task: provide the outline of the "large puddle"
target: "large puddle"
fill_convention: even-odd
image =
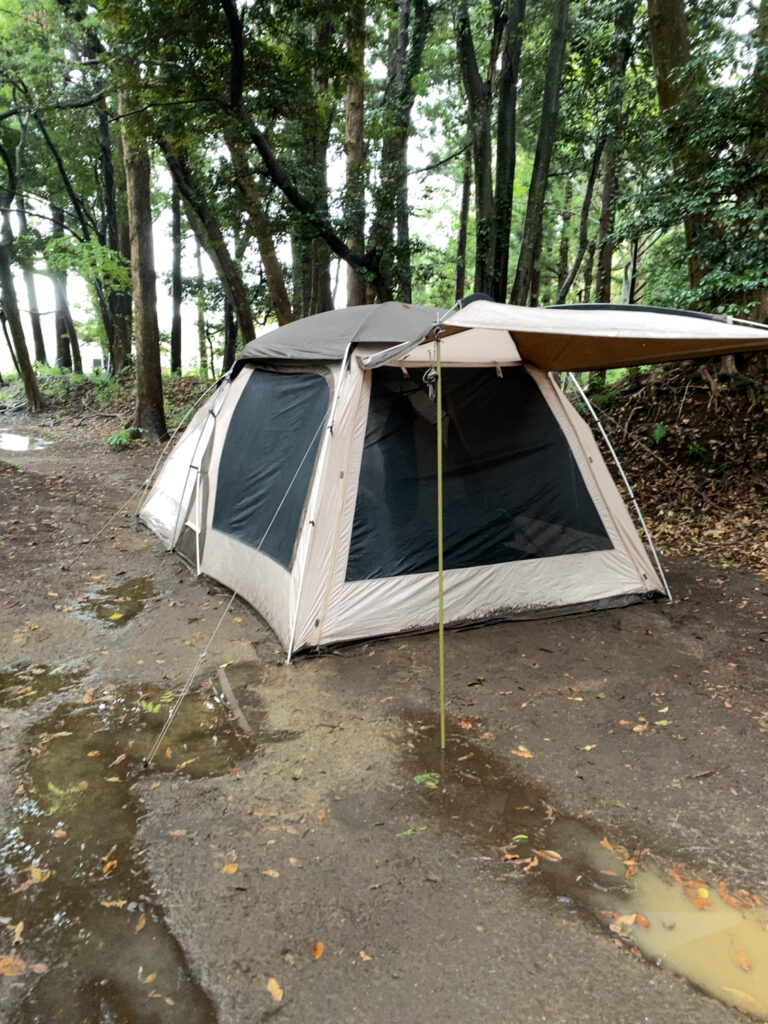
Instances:
[[[41,449],[53,443],[44,439],[5,432],[0,432],[0,451],[17,452],[21,452]]]
[[[167,691],[143,689],[127,698],[89,690],[83,704],[62,706],[36,725],[28,737],[29,756],[20,767],[22,782],[17,793],[16,822],[0,851],[4,941],[0,966],[3,983],[23,986],[13,1024],[46,1024],[57,1021],[120,1024],[215,1024],[215,1012],[208,998],[189,973],[181,949],[167,927],[135,839],[141,805],[131,786],[142,771],[143,760],[166,719],[173,697]],[[253,744],[233,728],[227,708],[209,682],[186,697],[169,730],[153,770],[154,784],[161,784],[157,772],[199,777],[220,774],[232,769]]]
[[[125,625],[143,610],[147,601],[154,596],[154,585],[152,577],[136,577],[117,585],[108,585],[84,599],[81,603],[88,613],[112,627]]]
[[[666,865],[657,861],[648,849],[629,850],[588,822],[559,816],[549,804],[545,792],[515,781],[508,766],[488,753],[453,724],[445,754],[439,750],[437,723],[430,719],[409,724],[408,757],[416,800],[421,809],[483,845],[495,876],[501,880],[525,874],[533,885],[544,887],[559,903],[596,920],[636,954],[687,978],[700,989],[763,1020],[768,1020],[768,915],[754,894],[698,877],[682,864]],[[473,722],[460,723],[471,732]]]
[[[69,670],[64,665],[52,667],[45,665],[25,664],[0,670],[0,707],[12,709],[25,706],[42,697],[61,690],[83,678],[84,672]]]

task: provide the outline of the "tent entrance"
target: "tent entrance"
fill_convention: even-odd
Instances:
[[[589,492],[569,444],[534,379],[523,367],[511,367],[498,374],[495,368],[444,368],[443,375],[443,465],[445,521],[445,569],[456,569],[604,550],[613,546]],[[437,571],[437,528],[435,513],[437,497],[436,408],[419,371],[405,376],[400,368],[382,367],[371,371],[371,394],[346,576],[347,582]]]

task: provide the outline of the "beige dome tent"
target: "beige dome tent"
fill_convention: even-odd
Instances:
[[[249,602],[269,623],[288,652],[344,641],[434,627],[438,620],[436,486],[437,412],[433,394],[437,343],[442,364],[445,623],[456,624],[500,618],[521,618],[624,604],[664,592],[664,585],[646,552],[591,433],[549,371],[632,365],[768,346],[768,333],[757,327],[644,309],[570,307],[533,309],[476,301],[454,312],[395,303],[340,309],[295,322],[249,343],[209,401],[197,413],[163,467],[139,514],[170,548],[178,549],[201,572],[223,583]]]

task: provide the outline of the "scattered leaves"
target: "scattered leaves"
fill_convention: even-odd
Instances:
[[[270,978],[267,984],[267,989],[275,1002],[281,1002],[284,995],[284,991],[275,977],[270,977]]]

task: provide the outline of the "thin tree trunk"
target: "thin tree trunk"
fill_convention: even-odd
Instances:
[[[136,343],[136,406],[132,425],[147,441],[156,442],[167,438],[163,400],[152,225],[150,160],[145,142],[130,135],[131,125],[124,119],[122,123],[123,143],[131,255],[131,269],[135,317],[134,324]],[[119,112],[124,115],[126,105],[125,96],[121,93],[119,97]]]
[[[597,247],[596,302],[607,303],[611,302],[612,269],[614,245],[612,238],[615,220],[615,205],[618,192],[618,174],[617,170],[622,122],[622,113],[626,71],[632,51],[632,32],[638,0],[623,0],[617,7],[614,29],[614,61],[609,89],[608,106],[609,129],[605,149],[601,202],[598,228]]]
[[[533,291],[532,280],[537,254],[541,247],[542,224],[549,169],[556,133],[562,79],[568,35],[569,0],[556,0],[553,18],[553,24],[544,87],[544,97],[540,127],[535,155],[518,266],[510,298],[512,304],[524,305]]]
[[[271,227],[254,180],[253,171],[244,144],[235,138],[231,131],[227,135],[227,143],[235,172],[237,186],[245,202],[252,234],[256,240],[273,308],[279,325],[289,323],[295,319],[282,268],[276,251]]]
[[[568,176],[565,183],[565,187],[558,251],[557,280],[558,296],[561,291],[568,275],[570,256],[570,244],[569,233],[570,223],[573,213],[571,206],[573,199],[573,178]]]
[[[526,8],[526,0],[511,0],[504,32],[504,40],[499,88],[496,166],[496,225],[491,294],[496,301],[503,302],[507,294],[509,267],[509,250],[516,155],[517,82],[519,77],[523,22]]]
[[[581,211],[577,252],[573,262],[565,277],[560,284],[556,300],[557,304],[565,302],[569,291],[578,272],[588,245],[589,214],[592,204],[594,189],[603,150],[606,141],[604,136],[598,140],[594,153]]]
[[[205,287],[202,264],[202,254],[200,244],[197,240],[195,253],[197,270],[197,323],[199,366],[200,376],[204,378],[208,377],[208,367],[206,337],[206,314]]]
[[[35,351],[35,362],[47,366],[47,357],[45,348],[33,270],[27,263],[23,268],[23,277],[26,290]],[[16,198],[16,205],[20,231],[24,233],[27,229],[26,206],[24,196],[18,191]]]
[[[172,188],[172,272],[171,277],[172,311],[170,343],[170,370],[172,374],[181,375],[181,353],[182,331],[181,315],[182,293],[182,275],[181,271],[182,253],[181,201],[178,187],[174,181]]]
[[[224,347],[222,365],[222,373],[226,373],[234,362],[236,353],[237,335],[237,322],[230,303],[225,298],[224,313]]]
[[[346,176],[344,199],[344,212],[347,229],[346,243],[352,252],[362,257],[365,247],[365,190],[366,184],[364,138],[364,110],[365,0],[350,0],[347,18],[347,53],[353,70],[347,84],[345,118]],[[366,304],[366,282],[362,274],[352,264],[347,264],[347,306]]]
[[[590,302],[596,246],[594,238],[588,244],[586,254],[586,259],[584,265],[584,272],[583,279],[584,283],[581,301],[588,303]]]
[[[465,156],[465,162],[462,189],[457,247],[455,297],[455,301],[461,300],[466,294],[466,273],[468,226],[472,178],[472,153],[468,150]]]
[[[188,218],[200,244],[205,250],[217,271],[220,280],[231,301],[237,317],[244,344],[256,337],[250,301],[240,274],[231,256],[219,222],[195,176],[184,150],[178,147],[173,147],[167,139],[160,139],[159,143],[171,173],[179,188],[181,194],[193,215]]]
[[[1,200],[3,208],[2,221],[2,231],[0,235],[0,297],[2,301],[3,312],[10,331],[14,360],[23,383],[27,404],[32,411],[37,412],[43,407],[43,400],[29,355],[18,306],[12,271],[12,253],[13,237],[8,210],[9,210],[11,198],[6,191]]]

